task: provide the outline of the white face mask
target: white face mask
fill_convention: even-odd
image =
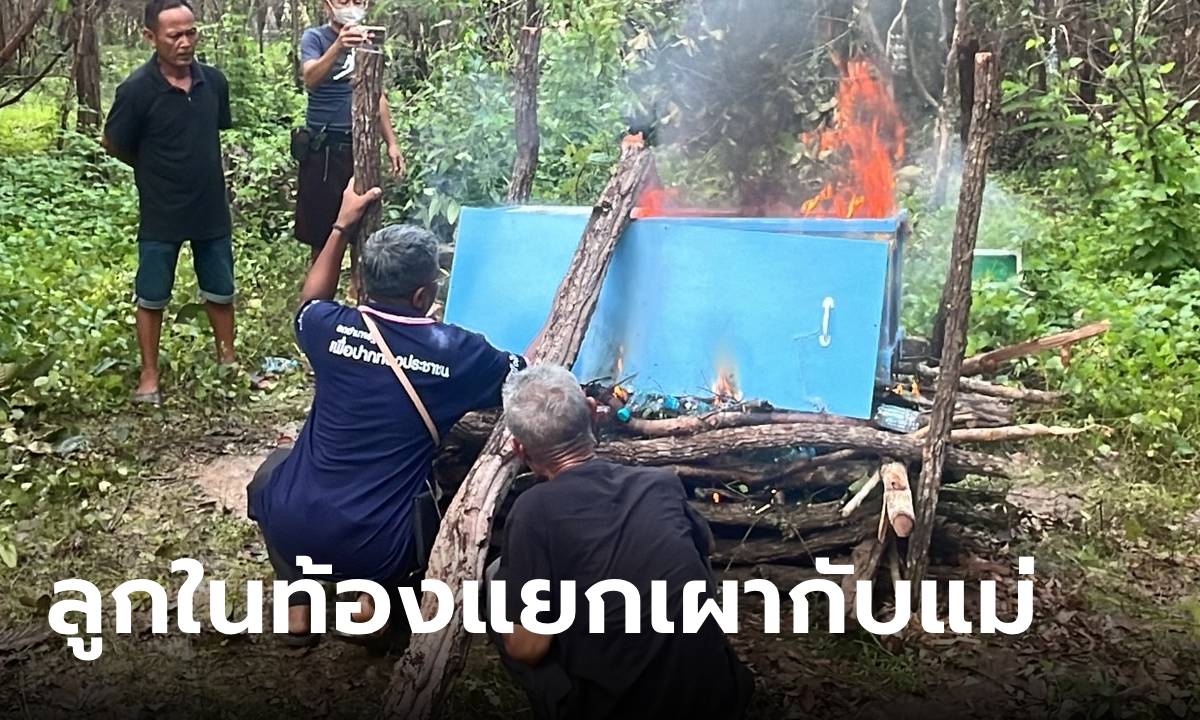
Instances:
[[[360,23],[365,19],[366,11],[363,7],[355,5],[351,5],[343,8],[333,8],[333,17],[334,21],[341,25],[348,25]]]

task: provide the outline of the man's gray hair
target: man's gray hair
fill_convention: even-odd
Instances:
[[[509,376],[503,389],[504,416],[508,429],[534,458],[538,459],[549,451],[578,446],[591,447],[596,443],[592,428],[592,410],[574,374],[562,367],[550,364],[536,364]]]
[[[418,289],[437,279],[439,270],[438,256],[439,248],[437,239],[430,231],[414,225],[390,225],[370,235],[362,246],[359,260],[363,288],[368,296],[407,299]]]

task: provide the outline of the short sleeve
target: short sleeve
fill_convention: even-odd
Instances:
[[[522,596],[522,588],[529,582],[535,580],[547,580],[552,583],[551,592],[538,594],[543,599],[549,598],[553,609],[557,604],[553,598],[554,578],[551,571],[548,547],[538,536],[538,525],[533,518],[537,513],[531,511],[531,497],[521,496],[514,505],[505,524],[505,540],[502,548],[501,565],[498,579],[505,580],[505,608],[508,619],[519,624],[521,612],[526,608]]]
[[[134,88],[126,81],[118,86],[105,126],[104,134],[117,149],[125,153],[137,154],[142,127],[142,115]]]
[[[337,314],[341,307],[338,303],[326,300],[314,299],[306,303],[298,310],[295,320],[295,329],[298,345],[305,354],[312,362],[316,350],[320,348],[322,341],[327,341],[333,333],[337,323]]]
[[[525,369],[528,365],[527,359],[520,355],[499,350],[491,345],[482,336],[471,334],[468,341],[474,347],[470,355],[476,359],[471,365],[469,376],[473,385],[470,395],[472,399],[470,410],[478,410],[498,407],[502,401],[502,388],[510,374]]]
[[[223,75],[218,75],[220,81],[219,104],[219,129],[224,130],[231,129],[233,126],[228,82]]]
[[[302,64],[309,61],[319,59],[324,53],[326,49],[323,45],[322,39],[320,33],[314,29],[309,29],[303,33],[300,43],[300,58]]]

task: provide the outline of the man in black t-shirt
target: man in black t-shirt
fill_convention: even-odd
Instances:
[[[714,597],[715,588],[708,559],[713,542],[707,523],[689,507],[681,482],[673,472],[664,469],[625,467],[596,458],[592,420],[594,407],[570,372],[558,366],[538,365],[511,375],[504,388],[504,418],[515,439],[514,448],[537,476],[549,479],[522,493],[508,515],[500,567],[493,579],[505,581],[505,614],[514,622],[513,633],[493,635],[506,665],[526,690],[539,718],[717,718],[735,720],[744,715],[754,685],[749,671],[741,664],[720,627],[711,619],[696,634],[681,631],[684,584],[698,580],[708,587],[699,602]],[[559,584],[568,579],[576,582],[575,621],[565,632],[554,636],[536,634],[518,623],[525,606],[521,588],[531,580],[551,580],[550,613],[536,617],[541,623],[559,619]],[[605,633],[590,634],[586,589],[607,578],[628,581],[639,591],[642,630],[639,634],[625,633],[625,603],[615,592],[604,596]],[[652,581],[666,581],[667,619],[674,623],[674,633],[657,633],[651,622]]]
[[[134,169],[139,198],[139,264],[135,283],[137,334],[143,365],[134,400],[161,404],[158,357],[163,312],[171,297],[181,243],[190,240],[199,289],[215,336],[218,360],[225,365],[234,363],[234,282],[231,223],[220,145],[220,131],[232,127],[228,83],[220,71],[193,59],[199,32],[188,0],[150,0],[145,7],[144,37],[154,46],[155,54],[119,85],[104,131],[103,144],[107,151]]]

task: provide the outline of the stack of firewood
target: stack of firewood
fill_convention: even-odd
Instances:
[[[910,487],[916,485],[937,373],[916,345],[915,355],[900,361],[893,384],[879,386],[878,404],[909,412],[916,421],[906,432],[888,428],[886,423],[811,413],[786,412],[755,402],[723,402],[718,398],[702,398],[703,411],[661,419],[612,419],[601,426],[599,455],[626,464],[671,467],[676,471],[698,511],[709,520],[718,543],[714,561],[725,566],[772,564],[812,566],[817,556],[847,558],[856,546],[889,530],[900,538],[908,537],[916,522]],[[1036,437],[1073,435],[1085,429],[1017,422],[1018,418],[1061,401],[1063,394],[988,381],[973,376],[1003,369],[1005,362],[1043,350],[1061,348],[1106,331],[1106,322],[966,359],[959,385],[943,483],[953,484],[967,475],[1006,477],[1014,472],[1005,454],[994,450]],[[470,416],[455,428],[439,459],[440,481],[450,494],[474,461],[497,418],[493,415]],[[955,506],[953,500],[939,505],[939,516],[969,517],[970,509]],[[527,486],[528,478],[515,484],[509,503]],[[957,548],[934,544],[938,554],[953,554]]]

